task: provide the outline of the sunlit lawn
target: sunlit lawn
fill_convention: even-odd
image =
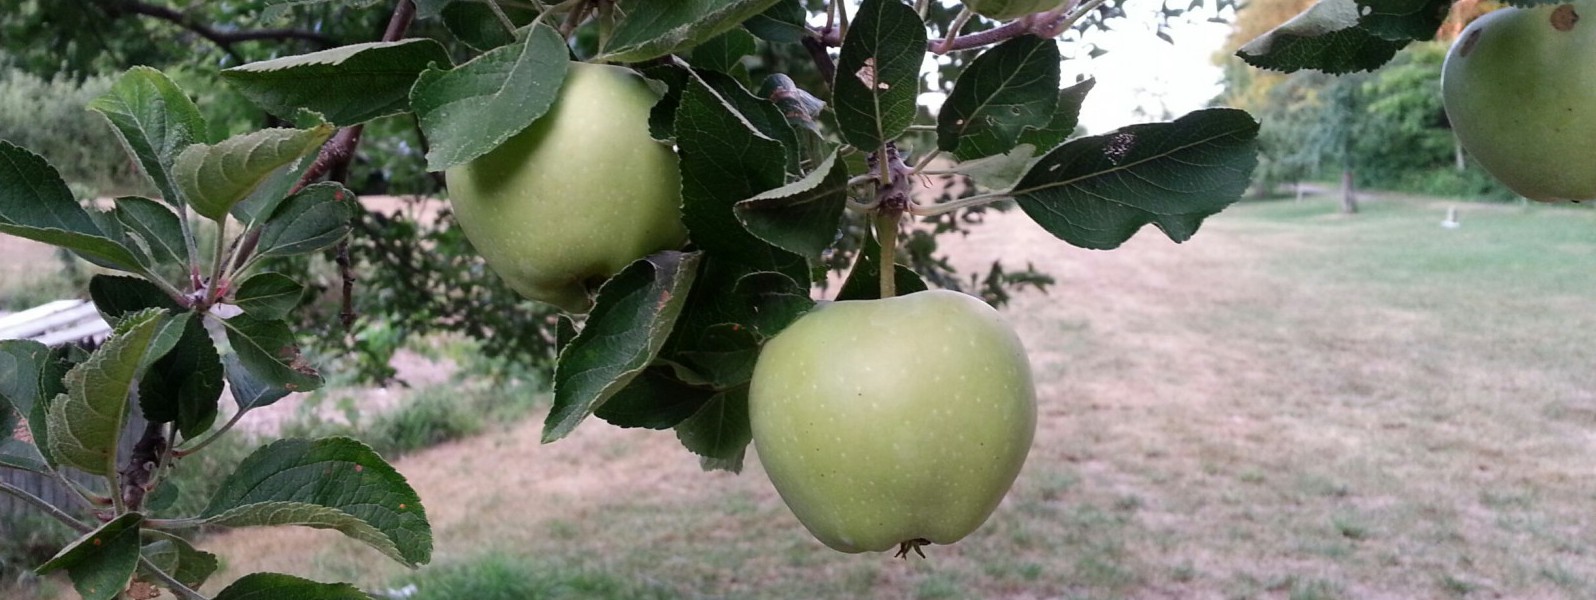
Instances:
[[[415,582],[427,597],[490,598],[550,597],[879,598],[1583,598],[1596,596],[1596,443],[1596,211],[1534,206],[1460,204],[1461,228],[1441,228],[1446,203],[1422,199],[1371,200],[1359,216],[1336,216],[1331,199],[1242,204],[1212,219],[1192,241],[1177,246],[1147,230],[1119,252],[1070,249],[1011,213],[956,245],[968,264],[1031,260],[1060,280],[1048,295],[1026,294],[1006,311],[1030,348],[1039,381],[1042,421],[1034,451],[1014,491],[984,528],[954,547],[931,547],[928,560],[837,554],[809,538],[781,504],[753,459],[742,476],[703,473],[667,432],[621,431],[595,420],[558,444],[537,444],[537,421],[409,456],[397,464],[420,490],[437,528],[436,564],[412,574],[364,548],[324,532],[261,530],[208,538],[201,546],[222,555],[228,566],[218,584],[252,570],[279,570],[317,578],[353,580],[374,591]],[[461,581],[513,591],[494,597]]]

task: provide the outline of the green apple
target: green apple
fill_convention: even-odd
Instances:
[[[650,137],[648,114],[659,97],[636,73],[620,67],[573,62],[554,104],[545,115],[489,153],[446,172],[451,204],[467,237],[499,276],[522,295],[575,312],[585,312],[591,304],[590,290],[641,256],[681,246],[687,238],[681,219],[678,158],[670,147]]]
[[[1596,4],[1588,0],[1566,4],[1502,9],[1484,15],[1466,27],[1450,50],[1443,65],[1442,88],[1445,109],[1460,143],[1488,172],[1522,196],[1543,201],[1596,199],[1596,71],[1588,61],[1596,56]]]
[[[965,0],[964,4],[974,12],[980,15],[997,20],[1007,20],[1014,19],[1027,15],[1054,9],[1064,4],[1064,0]]]
[[[898,548],[901,553],[925,543],[950,544],[978,529],[998,505],[1020,471],[1030,447],[1036,424],[1035,395],[1028,360],[1019,339],[991,307],[965,294],[938,289],[880,300],[843,301],[821,305],[778,334],[761,350],[751,382],[749,408],[754,442],[761,463],[787,506],[816,538],[831,548],[850,553]]]

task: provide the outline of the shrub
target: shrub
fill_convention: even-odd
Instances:
[[[410,600],[563,600],[567,599],[598,600],[610,599],[623,600],[679,597],[676,593],[656,585],[648,585],[626,580],[609,571],[534,564],[518,558],[498,553],[490,553],[467,561],[425,569],[406,579],[400,586],[414,585],[414,594],[402,596]]]

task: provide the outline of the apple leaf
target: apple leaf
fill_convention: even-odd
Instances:
[[[304,295],[305,287],[288,276],[274,272],[267,272],[253,275],[240,284],[234,298],[234,303],[247,313],[262,319],[277,320],[285,319],[291,311],[299,305]]]
[[[35,571],[41,575],[65,569],[75,588],[84,600],[111,600],[118,597],[127,587],[138,564],[140,544],[139,529],[144,517],[138,513],[126,513],[73,541],[48,561],[38,567]]]
[[[675,0],[668,2],[653,0],[618,0],[615,10],[624,16],[615,26],[597,58],[606,62],[640,62],[683,50],[720,35],[775,4],[776,0]]]
[[[238,363],[260,386],[245,386],[246,390],[262,393],[255,388],[263,386],[269,389],[290,392],[308,392],[322,386],[322,377],[302,356],[292,332],[285,321],[262,319],[246,313],[224,320],[219,320],[238,359]],[[244,404],[244,398],[238,398],[241,407],[258,408],[258,404]]]
[[[1394,41],[1415,40],[1427,41],[1434,39],[1450,12],[1452,0],[1357,0],[1361,16],[1359,22],[1361,27],[1381,38]]]
[[[973,60],[959,76],[938,117],[937,132],[938,148],[964,160],[1005,153],[1013,149],[1024,130],[1046,128],[1057,111],[1060,77],[1060,55],[1055,40],[1026,35],[1008,40],[983,52]]]
[[[914,119],[919,88],[919,74],[927,43],[926,27],[913,8],[897,0],[864,0],[847,32],[839,56],[833,90],[838,126],[843,139],[849,144],[865,152],[877,151],[888,141],[905,132]]]
[[[316,159],[317,154],[309,154],[277,169],[271,174],[248,196],[233,207],[232,215],[247,226],[253,227],[272,214],[285,201]]]
[[[143,545],[141,553],[157,567],[192,589],[198,589],[220,566],[215,554],[199,550],[182,538],[174,536],[164,536],[157,540]]]
[[[174,423],[185,439],[195,438],[210,428],[218,415],[218,402],[223,390],[223,368],[220,357],[200,318],[190,318],[174,348],[154,363],[139,383],[139,404],[145,419],[158,423]]]
[[[298,525],[337,530],[376,549],[399,562],[411,567],[429,562],[432,551],[432,532],[419,498],[404,477],[366,445],[351,438],[335,437],[316,440],[281,440],[262,447],[245,459],[221,484],[200,516],[206,524],[232,527],[249,526]]]
[[[331,247],[346,236],[352,228],[351,221],[360,208],[354,194],[337,182],[323,182],[306,187],[282,203],[264,225],[258,242],[257,253],[267,257],[285,257],[315,252]]]
[[[128,154],[136,160],[167,202],[180,207],[183,201],[173,179],[173,165],[179,153],[191,144],[206,141],[207,126],[204,118],[190,98],[164,74],[150,66],[136,66],[124,73],[106,93],[90,102],[88,108],[100,113],[109,121]]]
[[[118,445],[127,417],[131,397],[138,380],[154,361],[167,353],[177,342],[190,315],[169,318],[166,310],[152,309],[125,316],[102,346],[86,361],[72,368],[65,376],[66,396],[50,403],[46,418],[49,434],[50,454],[61,463],[94,475],[109,476],[115,473]]]
[[[0,467],[14,469],[46,475],[50,474],[50,468],[39,450],[33,443],[11,438],[11,431],[9,428],[0,439]],[[8,424],[13,430],[17,426],[14,421]],[[4,425],[5,419],[0,419],[0,425]]]
[[[880,299],[880,288],[881,248],[872,232],[866,231],[864,235],[863,244],[848,277],[836,296],[836,301]],[[900,296],[928,289],[926,284],[915,271],[901,264],[895,264],[895,291]]]
[[[244,96],[270,113],[289,120],[301,110],[314,111],[334,125],[348,126],[409,110],[408,94],[420,73],[432,64],[451,65],[450,57],[441,44],[428,38],[413,38],[397,41],[353,44],[322,51],[250,63],[221,71],[221,75]]]
[[[734,213],[734,204],[784,184],[786,155],[782,144],[756,131],[719,93],[698,77],[689,77],[677,111],[674,129],[679,150],[683,189],[683,220],[693,241],[707,253],[763,270],[777,270],[807,281],[807,267],[802,257],[769,245],[744,229]]]
[[[411,105],[431,146],[426,158],[428,171],[443,171],[486,154],[545,114],[555,101],[569,67],[567,46],[559,34],[547,26],[539,25],[526,34],[522,40],[487,52],[469,62],[449,70],[430,68],[422,73],[411,92]]]
[[[1284,72],[1312,69],[1332,74],[1342,74],[1375,69],[1389,61],[1396,52],[1408,44],[1411,39],[1386,40],[1361,26],[1359,0],[1320,0],[1315,5],[1272,30],[1242,46],[1235,54],[1252,66]]]
[[[724,390],[745,384],[751,379],[761,340],[751,329],[736,323],[724,323],[711,326],[698,332],[696,343],[688,350],[679,351],[673,355],[672,359],[683,363],[695,373],[703,377],[708,385],[717,390]]]
[[[507,29],[486,1],[463,1],[450,3],[441,10],[441,17],[445,26],[456,39],[479,52],[484,52],[515,42],[516,38]],[[501,3],[500,8],[517,28],[523,27],[536,18],[538,11],[528,5],[506,4]]]
[[[292,393],[282,384],[274,383],[268,380],[266,375],[257,374],[246,367],[236,353],[223,356],[224,374],[229,391],[240,411],[245,411],[270,405]]]
[[[247,197],[279,169],[317,150],[331,135],[335,128],[326,123],[309,129],[266,129],[230,138],[216,145],[196,144],[188,147],[177,158],[173,167],[175,181],[197,213],[218,222],[222,221],[236,204]]]
[[[562,438],[623,388],[652,362],[669,335],[688,296],[697,272],[700,254],[665,251],[635,261],[600,287],[593,309],[584,327],[559,355],[553,376],[554,404],[545,423],[542,441],[549,442]]]
[[[78,365],[88,360],[88,352],[75,345],[68,345],[59,348],[51,349],[41,365],[38,374],[38,388],[31,410],[24,413],[33,444],[43,460],[50,468],[55,468],[59,463],[51,451],[49,417],[52,407],[66,399],[66,374]]]
[[[744,21],[743,26],[756,37],[772,42],[798,44],[809,35],[806,22],[807,12],[800,0],[778,0],[763,12]]]
[[[273,573],[254,573],[241,577],[219,593],[213,600],[370,600],[371,596],[346,583],[329,584],[312,581],[289,575]]]
[[[159,202],[141,197],[129,196],[117,198],[111,215],[121,226],[124,235],[136,240],[141,251],[149,256],[155,264],[188,264],[181,223],[177,215]]]
[[[957,163],[952,170],[958,173],[969,177],[976,185],[986,189],[997,190],[1005,190],[1010,188],[1026,173],[1037,158],[1037,148],[1029,143],[1021,143],[1006,153],[989,156]]]
[[[680,442],[691,451],[705,458],[726,462],[714,465],[718,469],[741,472],[741,458],[747,446],[752,440],[748,409],[748,388],[743,386],[719,393],[690,417],[676,426],[677,436]]]
[[[100,274],[92,277],[89,283],[90,296],[95,306],[108,323],[118,323],[130,314],[136,314],[151,308],[164,309],[174,314],[182,311],[184,308],[153,283],[140,278]]]
[[[77,202],[57,171],[41,157],[0,139],[0,232],[65,248],[99,265],[131,272],[143,272],[141,262],[131,249],[123,245],[102,229],[99,223]]]
[[[749,325],[754,333],[763,338],[773,337],[805,313],[814,308],[815,302],[810,296],[808,287],[799,284],[784,274],[773,272],[754,272],[740,276],[733,287],[731,296],[749,311],[739,322]]]
[[[846,205],[850,177],[846,167],[833,152],[807,176],[791,184],[761,193],[734,206],[735,213],[742,225],[751,233],[774,246],[805,257],[812,263],[818,263],[823,252],[835,242],[839,234],[842,215]]]
[[[1107,134],[1081,138],[1062,145],[1037,161],[1010,193],[1027,215],[1055,236],[1076,246],[1092,249],[1110,249],[1119,246],[1145,224],[1155,224],[1174,242],[1189,240],[1207,216],[1215,214],[1241,198],[1256,165],[1258,124],[1246,112],[1233,109],[1199,109],[1172,122],[1133,125]]]
[[[717,394],[715,390],[689,385],[673,375],[671,367],[657,366],[648,368],[634,378],[594,412],[596,416],[615,426],[626,428],[639,427],[651,429],[669,429],[696,413],[706,403]]]
[[[746,74],[748,70],[741,65],[742,58],[757,52],[756,41],[751,33],[741,28],[733,28],[692,48],[689,61],[695,68],[718,72],[730,75]]]
[[[1095,86],[1095,79],[1088,78],[1063,89],[1058,92],[1057,104],[1051,117],[1047,124],[1040,128],[1024,128],[1016,141],[1020,144],[1031,144],[1040,154],[1053,149],[1073,135],[1076,128],[1081,107],[1087,95]]]
[[[10,409],[21,415],[30,414],[41,395],[40,378],[49,359],[50,349],[46,346],[33,340],[0,340],[0,412]]]

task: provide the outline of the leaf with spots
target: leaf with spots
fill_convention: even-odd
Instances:
[[[833,87],[837,121],[843,140],[862,151],[874,151],[906,131],[915,116],[919,84],[919,74],[927,42],[926,26],[913,8],[897,0],[864,0],[842,44]]]
[[[1013,149],[1024,130],[1045,128],[1053,118],[1059,101],[1060,57],[1055,40],[1026,35],[1009,40],[987,50],[975,58],[961,74],[938,115],[937,136],[938,149],[951,153],[961,161],[1004,153]]]
[[[1241,199],[1256,165],[1258,123],[1243,111],[1232,109],[1208,109],[1193,112],[1172,122],[1134,125],[1103,135],[1080,138],[1060,146],[1037,161],[1010,192],[1024,212],[1053,235],[1075,246],[1092,249],[1111,249],[1120,245],[1146,224],[1156,225],[1174,242],[1189,240],[1204,219]]]
[[[432,551],[432,533],[419,497],[401,474],[363,443],[349,438],[338,437],[315,440],[282,440],[262,447],[250,455],[225,479],[200,516],[205,525],[232,526],[298,525],[335,530],[369,545],[397,561],[411,567],[429,562]]]
[[[246,313],[220,321],[237,359],[237,363],[228,365],[228,371],[240,366],[264,386],[291,392],[304,392],[318,389],[322,384],[322,378],[302,355],[292,332],[285,321],[261,319]]]
[[[685,303],[696,276],[701,254],[665,251],[635,261],[600,287],[594,307],[584,327],[559,354],[554,374],[554,404],[545,422],[542,441],[549,442],[562,438],[624,388],[653,361],[670,334]]]
[[[139,528],[143,521],[143,516],[137,513],[126,513],[73,541],[48,561],[38,567],[35,571],[41,575],[65,569],[75,589],[84,600],[111,600],[121,594],[128,585],[138,563],[140,546]]]

